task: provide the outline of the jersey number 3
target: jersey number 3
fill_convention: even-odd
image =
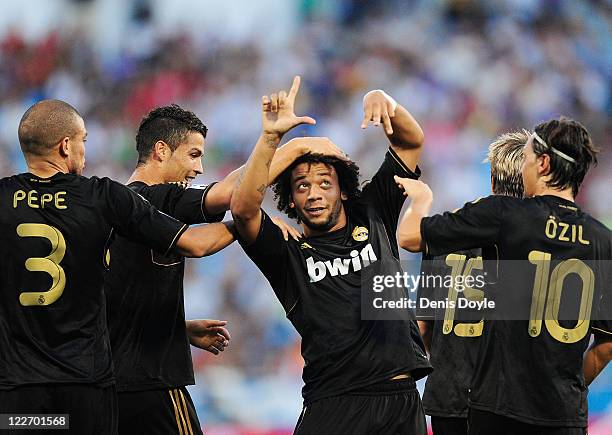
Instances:
[[[16,232],[21,237],[38,237],[47,239],[51,244],[51,253],[45,257],[34,257],[28,258],[25,262],[25,266],[28,271],[37,272],[44,272],[50,275],[52,279],[52,284],[50,289],[42,292],[38,291],[33,292],[27,291],[21,293],[19,299],[22,306],[44,306],[52,304],[60,298],[64,290],[66,283],[66,279],[65,272],[59,264],[65,255],[66,247],[65,239],[61,233],[57,228],[45,224],[27,223],[18,225]]]

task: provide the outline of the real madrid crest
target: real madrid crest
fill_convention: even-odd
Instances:
[[[367,240],[368,238],[369,233],[367,228],[359,226],[355,227],[352,233],[352,235],[353,239],[360,242],[363,241]]]

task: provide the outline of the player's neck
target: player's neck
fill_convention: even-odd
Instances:
[[[68,167],[62,162],[58,162],[51,160],[43,158],[27,158],[26,160],[27,162],[28,172],[41,178],[49,178],[58,173],[58,172],[65,173],[69,173]]]
[[[137,166],[127,183],[128,184],[138,181],[138,182],[142,182],[148,185],[161,184],[165,182],[160,170],[148,164],[142,164],[144,165]]]
[[[575,200],[571,188],[561,190],[552,188],[545,186],[541,186],[536,192],[534,196],[543,196],[545,195],[556,196],[569,201],[574,202]]]

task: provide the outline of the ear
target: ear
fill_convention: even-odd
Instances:
[[[295,206],[294,202],[290,202],[289,205],[290,208],[295,208]]]
[[[546,154],[542,154],[542,155],[537,157],[538,173],[541,176],[545,176],[549,175],[551,169],[550,164],[550,155]]]
[[[345,192],[341,192],[341,196],[340,196],[342,201],[344,201],[348,200],[348,197]]]
[[[64,137],[59,143],[59,151],[61,156],[65,158],[69,156],[70,151],[69,146],[69,137]]]
[[[152,157],[158,160],[163,162],[167,160],[172,156],[172,152],[168,144],[160,140],[155,143],[153,149],[153,153]]]

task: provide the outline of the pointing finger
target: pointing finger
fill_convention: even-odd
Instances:
[[[293,80],[293,82],[289,92],[288,97],[289,103],[293,103],[298,92],[300,85],[301,79],[299,75],[296,75]]]

